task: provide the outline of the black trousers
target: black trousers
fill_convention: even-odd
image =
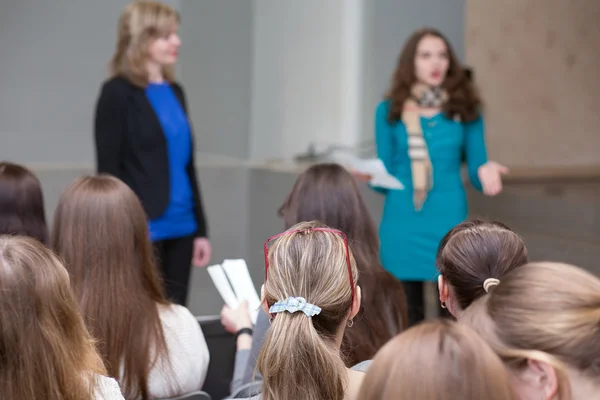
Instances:
[[[422,281],[402,281],[406,296],[407,302],[408,323],[409,327],[417,324],[425,319],[425,300],[424,287],[425,283]],[[443,317],[451,317],[451,314],[440,306],[438,306],[438,316]]]
[[[187,301],[190,277],[191,273],[191,265],[193,250],[194,236],[187,236],[185,237],[162,240],[153,242],[158,261],[158,265],[162,275],[166,294],[168,299],[177,304],[186,305]]]

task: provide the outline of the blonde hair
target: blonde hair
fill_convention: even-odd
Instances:
[[[54,254],[37,240],[22,236],[0,236],[0,397],[4,400],[88,400],[94,397],[94,374],[104,374],[102,363],[94,348],[94,343],[86,329],[70,286],[68,273]]]
[[[180,16],[172,7],[158,2],[150,1],[134,1],[127,6],[121,15],[118,24],[116,49],[110,63],[110,68],[112,76],[122,76],[138,86],[145,87],[149,81],[146,65],[148,58],[148,48],[152,41],[173,31],[180,21]],[[164,78],[169,82],[174,82],[175,78],[173,68],[166,65],[163,69]]]
[[[320,314],[309,318],[301,312],[293,313],[284,312],[275,314],[257,361],[258,368],[263,378],[262,400],[293,400],[298,399],[317,400],[321,399],[340,400],[344,398],[347,385],[347,373],[336,338],[340,329],[346,322],[351,310],[354,287],[351,283],[349,267],[352,275],[352,282],[356,282],[359,277],[353,255],[349,253],[350,267],[348,266],[347,249],[344,238],[339,231],[317,231],[310,228],[326,228],[324,224],[314,221],[296,224],[283,235],[272,241],[268,254],[268,275],[264,285],[264,299],[268,306],[290,297],[304,297],[306,301],[321,308]]]
[[[370,367],[362,384],[358,398],[377,400],[457,400],[512,400],[517,398],[511,388],[508,375],[501,361],[488,345],[470,328],[449,320],[444,319],[420,324],[395,337],[379,351]]]
[[[570,386],[565,367],[569,366],[594,379],[600,378],[600,288],[600,279],[587,271],[567,264],[545,262],[528,264],[507,274],[498,286],[468,309],[460,321],[468,324],[481,334],[512,370],[516,372],[527,365],[528,359],[536,360],[549,364],[556,370],[559,381],[559,395],[562,400],[570,398]]]

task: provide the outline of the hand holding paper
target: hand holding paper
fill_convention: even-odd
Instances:
[[[212,280],[227,306],[233,309],[237,308],[243,301],[247,301],[250,314],[253,323],[255,325],[261,303],[260,298],[257,293],[249,273],[246,262],[242,259],[237,259],[233,260],[226,260],[220,265],[211,266],[207,268]]]

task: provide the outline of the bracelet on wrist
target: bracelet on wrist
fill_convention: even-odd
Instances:
[[[244,328],[242,328],[239,330],[237,332],[235,336],[236,336],[236,340],[240,335],[244,334],[248,334],[246,335],[252,336],[253,334],[253,329],[248,327]]]

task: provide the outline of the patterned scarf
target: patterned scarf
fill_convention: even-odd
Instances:
[[[405,125],[408,135],[408,152],[411,163],[413,186],[413,201],[415,210],[420,211],[426,199],[428,193],[433,186],[433,170],[426,142],[423,133],[421,123],[421,108],[433,108],[442,107],[448,99],[448,95],[444,89],[440,87],[431,87],[418,83],[411,88],[411,96],[405,101],[402,116],[402,121]]]

